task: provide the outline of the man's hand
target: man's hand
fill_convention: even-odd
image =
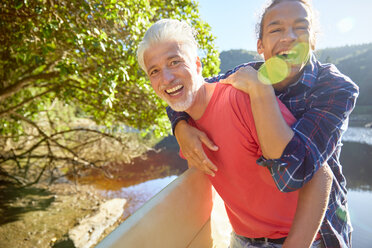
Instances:
[[[182,120],[176,126],[175,131],[175,135],[177,139],[179,145],[185,158],[190,166],[195,167],[207,174],[215,177],[215,171],[217,171],[217,167],[211,162],[204,152],[202,145],[202,143],[212,151],[217,151],[218,147],[208,138],[206,134],[191,126],[187,122]]]

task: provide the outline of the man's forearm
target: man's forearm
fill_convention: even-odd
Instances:
[[[328,205],[328,201],[332,183],[332,173],[328,165],[325,164],[316,172],[311,180],[300,189],[296,213],[290,232],[282,248],[289,248],[293,247],[300,248],[310,247],[319,230],[320,226],[322,222]]]

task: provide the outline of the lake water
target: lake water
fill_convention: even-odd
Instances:
[[[372,247],[372,216],[371,212],[372,206],[372,129],[350,127],[343,138],[344,147],[343,147],[340,160],[343,166],[343,171],[347,180],[349,209],[352,223],[354,228],[353,237],[353,248],[359,248]],[[122,219],[126,218],[167,185],[186,169],[185,161],[181,160],[177,155],[178,147],[173,137],[168,137],[158,144],[157,148],[161,148],[162,152],[150,153],[145,160],[139,160],[135,161],[132,168],[139,168],[136,173],[143,171],[150,171],[152,176],[145,179],[131,180],[133,185],[129,186],[125,180],[110,182],[110,187],[107,187],[108,182],[101,183],[100,185],[106,185],[105,189],[102,189],[102,194],[110,198],[119,197],[126,198],[128,202]],[[93,178],[98,182],[96,174]],[[157,171],[156,168],[163,168]],[[125,173],[121,172],[116,171],[116,173]],[[163,169],[168,167],[171,169]]]
[[[355,142],[359,143],[372,145],[372,128],[356,127],[349,127],[347,131],[345,133],[343,137],[343,141],[351,142]]]
[[[350,127],[346,133],[343,139],[344,146],[341,153],[341,162],[343,166],[343,170],[344,174],[347,179],[347,186],[349,190],[348,197],[350,215],[354,230],[352,242],[353,244],[353,248],[359,248],[372,247],[372,216],[371,212],[372,208],[372,129],[370,128]]]

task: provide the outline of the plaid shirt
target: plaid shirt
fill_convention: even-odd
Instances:
[[[347,208],[346,191],[346,183],[339,160],[342,145],[341,140],[343,134],[347,128],[349,116],[354,107],[359,90],[357,85],[353,83],[351,79],[340,73],[333,64],[322,64],[312,55],[299,81],[287,88],[282,92],[275,92],[278,97],[292,113],[297,120],[291,127],[295,134],[285,149],[280,159],[268,160],[262,157],[256,161],[260,165],[265,166],[269,169],[278,188],[284,192],[288,192],[299,189],[310,179],[323,163],[327,162],[334,174],[327,212],[321,226],[320,232],[327,247],[351,247],[351,233],[352,229]],[[207,78],[206,82],[217,82],[221,79],[225,78],[237,71],[240,67],[251,66],[257,70],[263,62],[245,63],[217,77]],[[184,112],[176,112],[167,107],[168,116],[172,123],[173,131],[177,122],[183,119],[186,120],[190,117]]]

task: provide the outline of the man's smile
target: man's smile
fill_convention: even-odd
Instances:
[[[171,96],[175,96],[179,94],[180,94],[184,87],[183,85],[177,85],[169,89],[166,89],[165,91],[166,93]]]

